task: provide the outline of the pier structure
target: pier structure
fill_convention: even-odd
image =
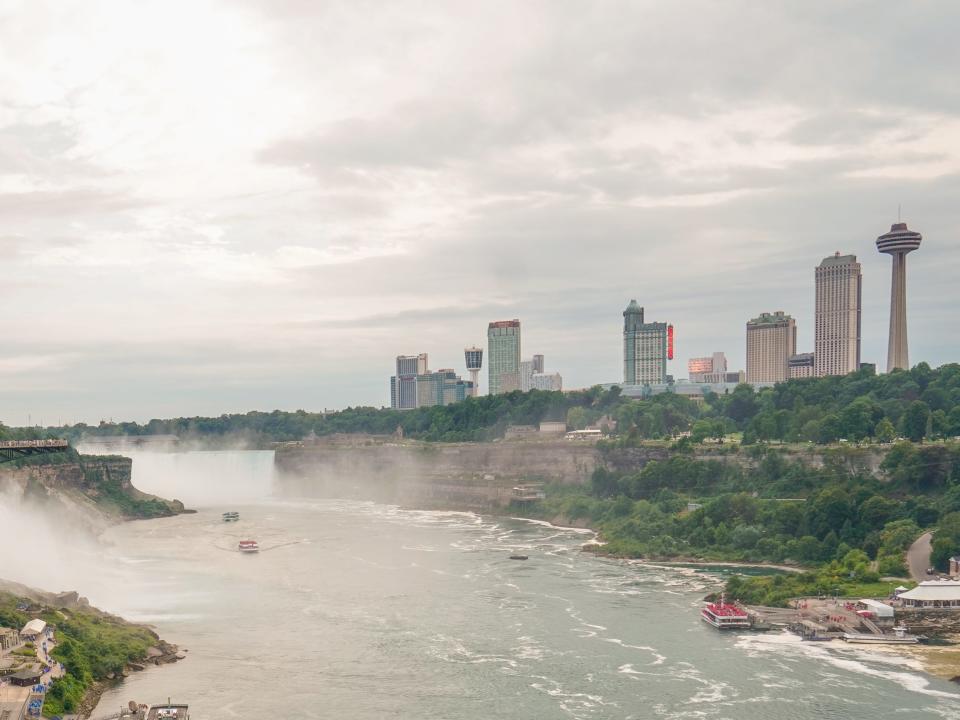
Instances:
[[[0,441],[0,462],[8,461],[32,455],[56,453],[66,451],[69,447],[69,441],[62,439],[44,439],[42,440],[10,440]]]

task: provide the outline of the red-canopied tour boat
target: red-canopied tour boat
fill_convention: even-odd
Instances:
[[[721,630],[730,629],[750,629],[752,622],[747,612],[735,604],[731,604],[726,602],[722,594],[720,600],[714,603],[709,603],[702,609],[701,614],[702,619],[714,627]]]

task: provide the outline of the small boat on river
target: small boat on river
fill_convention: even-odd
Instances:
[[[526,555],[514,554],[509,556],[509,559],[514,560],[528,560],[528,556]]]
[[[259,552],[259,546],[256,540],[241,540],[238,545],[239,552],[244,553],[255,553]]]
[[[222,513],[222,522],[235,522],[239,520],[239,513],[235,511],[230,511]]]

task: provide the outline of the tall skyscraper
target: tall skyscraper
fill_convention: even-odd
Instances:
[[[465,359],[466,367],[470,374],[472,385],[472,396],[477,397],[479,388],[478,381],[479,372],[482,366],[483,352],[482,348],[473,347],[465,348]]]
[[[909,369],[906,303],[906,254],[919,248],[922,240],[922,234],[908,229],[907,224],[898,222],[892,225],[890,231],[878,237],[876,243],[878,251],[892,256],[891,302],[889,328],[887,372],[897,369]]]
[[[788,358],[796,353],[796,327],[794,319],[782,311],[777,311],[772,314],[766,312],[746,323],[746,383],[765,383],[780,382],[788,379]]]
[[[543,354],[534,354],[532,357],[532,369],[533,373],[544,373],[545,363]]]
[[[644,309],[637,304],[636,300],[631,300],[623,313],[624,321],[623,341],[624,351],[624,384],[629,385],[665,383],[667,379],[666,364],[668,359],[672,359],[672,326],[665,323],[644,323]]]
[[[428,357],[425,352],[418,355],[396,357],[396,368],[395,375],[391,377],[391,407],[395,409],[412,409],[418,406],[417,377],[428,373]]]
[[[843,375],[859,370],[861,343],[861,292],[862,280],[861,267],[854,255],[841,255],[838,251],[835,255],[825,258],[815,270],[815,325],[814,372],[816,376]]]
[[[636,384],[636,340],[637,332],[644,322],[644,309],[637,304],[636,300],[632,299],[623,313],[624,320],[623,341],[624,363],[624,385]]]
[[[488,391],[491,396],[520,389],[521,328],[519,319],[491,322],[488,327]]]

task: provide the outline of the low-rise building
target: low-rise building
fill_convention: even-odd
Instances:
[[[506,428],[504,438],[508,440],[517,439],[521,439],[535,436],[538,431],[537,427],[530,425],[511,425]]]
[[[47,625],[46,622],[40,619],[31,619],[20,632],[20,637],[24,640],[34,640],[41,636],[45,633]]]
[[[899,598],[903,603],[904,607],[911,608],[938,609],[960,609],[960,581],[931,580],[919,583],[914,589],[899,594]]]
[[[561,434],[567,432],[567,423],[564,421],[545,421],[540,423],[539,428],[539,433],[552,433]]]
[[[531,378],[531,389],[550,391],[562,391],[562,375],[558,372],[550,373],[534,373]]]
[[[0,651],[6,651],[16,647],[20,644],[20,635],[18,630],[14,628],[0,628]]]

